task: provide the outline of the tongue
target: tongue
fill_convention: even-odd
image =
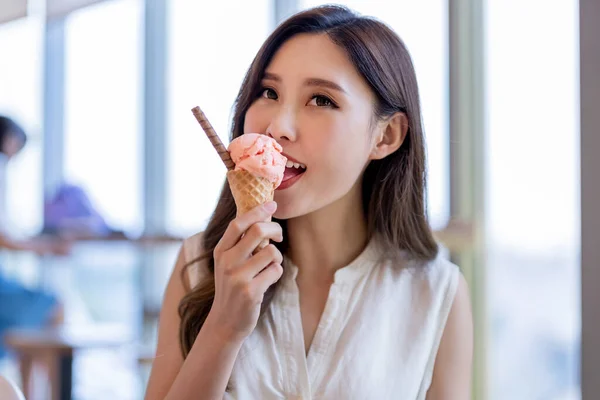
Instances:
[[[293,168],[288,168],[286,167],[284,172],[283,181],[285,181],[298,175],[302,173],[303,172],[301,169]]]

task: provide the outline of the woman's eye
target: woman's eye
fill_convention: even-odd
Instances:
[[[317,95],[313,96],[310,103],[311,105],[315,105],[319,107],[335,107],[335,104],[328,97],[321,95]]]
[[[274,90],[269,88],[265,88],[262,93],[262,97],[273,100],[276,100],[277,98],[277,94]]]

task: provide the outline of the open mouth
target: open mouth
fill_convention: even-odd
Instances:
[[[282,190],[292,186],[298,181],[307,169],[306,165],[295,160],[286,155],[288,159],[284,172],[283,180],[277,190]]]
[[[296,162],[292,162],[291,160],[287,160],[286,167],[284,172],[283,181],[284,182],[297,176],[300,175],[306,171],[306,167],[304,164]]]

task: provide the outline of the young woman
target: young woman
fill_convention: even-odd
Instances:
[[[206,231],[186,240],[165,293],[160,320],[158,346],[145,399],[429,399],[469,399],[472,350],[472,325],[467,286],[457,267],[438,256],[438,248],[426,219],[424,141],[417,83],[409,52],[395,33],[379,21],[357,15],[342,7],[328,6],[301,12],[280,25],[266,40],[247,73],[236,102],[232,138],[255,131],[277,139],[289,160],[306,165],[276,192],[274,201],[238,217],[232,196],[226,184]],[[275,242],[253,256],[253,251],[265,237]],[[263,222],[273,215],[273,222]]]

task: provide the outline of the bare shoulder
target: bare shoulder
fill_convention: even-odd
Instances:
[[[200,233],[185,240],[180,249],[176,262],[165,290],[159,318],[158,341],[155,355],[145,397],[146,400],[163,399],[167,394],[183,363],[183,358],[179,342],[179,330],[181,321],[178,312],[179,304],[190,288],[189,280],[192,275],[188,273],[187,264],[193,259],[194,255],[202,251],[196,247],[202,244]]]
[[[432,382],[427,395],[427,400],[456,399],[470,399],[473,347],[473,326],[471,306],[468,286],[464,276],[460,274],[455,296],[447,319],[435,362]]]
[[[203,242],[204,232],[199,232],[185,239],[182,246],[183,252],[187,262],[197,257],[202,254],[202,248]]]

